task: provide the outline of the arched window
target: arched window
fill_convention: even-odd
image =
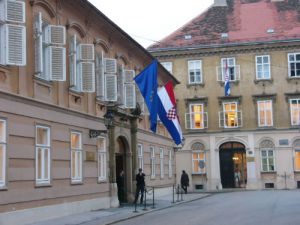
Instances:
[[[268,140],[265,140],[260,143],[261,161],[261,166],[262,172],[274,172],[275,170],[275,164],[274,149],[274,145],[272,141]]]
[[[192,173],[195,174],[205,174],[206,172],[206,163],[205,147],[202,143],[198,142],[197,142],[193,144],[191,148],[192,150]]]

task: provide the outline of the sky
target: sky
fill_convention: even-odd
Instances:
[[[168,0],[125,0],[88,0],[93,4],[103,13],[123,30],[145,48],[169,35],[200,14],[212,5],[214,0]]]

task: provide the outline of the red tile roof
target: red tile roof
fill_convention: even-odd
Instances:
[[[300,4],[299,0],[286,0],[282,2],[272,2],[269,0],[227,0],[227,6],[212,6],[207,11],[195,18],[179,29],[162,40],[157,44],[151,45],[148,50],[171,48],[176,48],[197,47],[207,45],[218,44],[227,45],[225,44],[260,42],[284,40],[296,39],[300,39]],[[221,37],[222,34],[228,34],[227,38]]]

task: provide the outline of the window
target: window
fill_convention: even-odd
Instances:
[[[207,128],[207,113],[204,112],[204,104],[190,104],[189,107],[189,113],[187,113],[185,118],[186,120],[186,129],[202,129]]]
[[[50,133],[50,129],[49,127],[41,126],[36,126],[36,183],[39,184],[50,184]]]
[[[164,178],[164,149],[162,148],[160,148],[160,172],[161,178]]]
[[[35,17],[34,29],[35,47],[35,75],[40,78],[49,81],[66,81],[66,50],[65,45],[66,41],[65,32],[65,27],[52,25],[42,18],[42,13],[38,13]]]
[[[235,58],[222,58],[221,61],[221,66],[218,73],[218,81],[226,82],[225,81],[225,75],[228,74],[229,81],[236,81],[240,79],[240,73],[239,66],[235,64]]]
[[[288,56],[289,75],[289,77],[293,78],[298,77],[300,77],[300,53],[289,53]]]
[[[220,127],[228,128],[232,128],[241,127],[242,125],[242,114],[239,110],[238,112],[238,107],[237,102],[225,102],[227,103],[223,103],[223,111],[219,113],[220,125]]]
[[[135,108],[136,106],[136,101],[135,84],[133,79],[135,76],[135,71],[133,70],[123,70],[123,84],[122,82],[124,92],[123,97],[124,95],[123,104],[125,108]]]
[[[95,74],[94,51],[94,44],[87,44],[79,43],[76,35],[73,35],[70,40],[70,50],[69,54],[70,70],[70,85],[72,90],[79,92],[95,92]]]
[[[155,178],[156,173],[156,169],[155,156],[155,151],[154,147],[150,147],[150,158],[151,174],[151,178]]]
[[[270,68],[270,56],[268,55],[265,55],[261,56],[256,56],[256,79],[270,79],[271,75]]]
[[[106,160],[106,145],[105,138],[98,137],[100,138],[97,139],[97,143],[98,167],[98,181],[105,181],[107,178],[106,173],[107,175],[106,168],[107,167]]]
[[[6,137],[7,136],[6,131],[6,121],[4,120],[0,120],[0,188],[4,187],[6,184],[6,146],[7,142]]]
[[[290,99],[290,103],[291,119],[291,125],[295,126],[299,126],[300,124],[300,99]]]
[[[189,84],[197,84],[202,83],[202,61],[200,60],[194,60],[192,61],[188,61]]]
[[[138,144],[138,168],[141,168],[143,171],[144,166],[143,159],[143,145],[139,144]]]
[[[172,152],[170,149],[168,152],[169,159],[168,157],[168,170],[169,178],[172,178],[173,173],[172,166]]]
[[[265,172],[271,172],[275,171],[274,164],[274,151],[271,149],[264,149],[266,150],[261,150],[262,164],[262,171]]]
[[[205,158],[205,152],[203,151],[197,151],[192,153],[192,165],[193,173],[196,174],[204,174],[206,173]]]
[[[300,171],[300,149],[295,149],[294,165],[294,170],[296,171]]]
[[[166,70],[172,74],[172,62],[161,62],[161,64]]]
[[[272,104],[272,100],[267,100],[265,101],[257,101],[258,111],[258,126],[261,127],[273,126],[273,121]]]
[[[96,81],[97,98],[102,101],[108,101],[115,102],[118,100],[117,89],[117,63],[116,59],[108,58],[104,58],[103,52],[102,54],[97,54],[96,57]]]
[[[82,145],[82,134],[78,132],[71,132],[71,181],[75,183],[76,182],[82,182],[82,150],[83,152]]]
[[[0,3],[0,38],[0,47],[1,51],[0,58],[0,64],[4,65],[8,65],[25,66],[26,64],[26,29],[25,24],[26,20],[25,7],[25,2],[21,1],[9,0],[2,0]]]

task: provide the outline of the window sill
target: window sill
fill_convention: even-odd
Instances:
[[[8,189],[8,187],[6,186],[1,186],[0,188],[0,192],[3,191],[7,191]]]
[[[101,179],[100,181],[99,179],[97,183],[100,184],[107,183],[108,182],[107,179]]]
[[[235,80],[233,81],[229,81],[230,84],[237,85],[239,84],[239,80]],[[225,81],[218,81],[218,82],[222,88],[225,84]]]
[[[83,185],[83,181],[71,181],[71,185]]]
[[[261,174],[277,174],[277,171],[260,171]]]
[[[38,84],[42,85],[49,88],[52,88],[53,84],[53,82],[49,80],[46,80],[35,75],[34,77],[34,81]]]
[[[204,87],[205,85],[205,83],[189,83],[185,86],[188,88],[197,86]]]
[[[206,173],[193,173],[190,175],[195,176],[206,176]]]
[[[40,188],[47,187],[51,187],[53,186],[49,183],[36,183],[35,186],[35,188]]]
[[[258,127],[257,130],[273,130],[277,129],[273,126],[260,126],[262,127]]]
[[[273,79],[271,78],[267,79],[255,79],[254,82],[255,84],[268,82],[268,83],[272,84],[273,83]]]

